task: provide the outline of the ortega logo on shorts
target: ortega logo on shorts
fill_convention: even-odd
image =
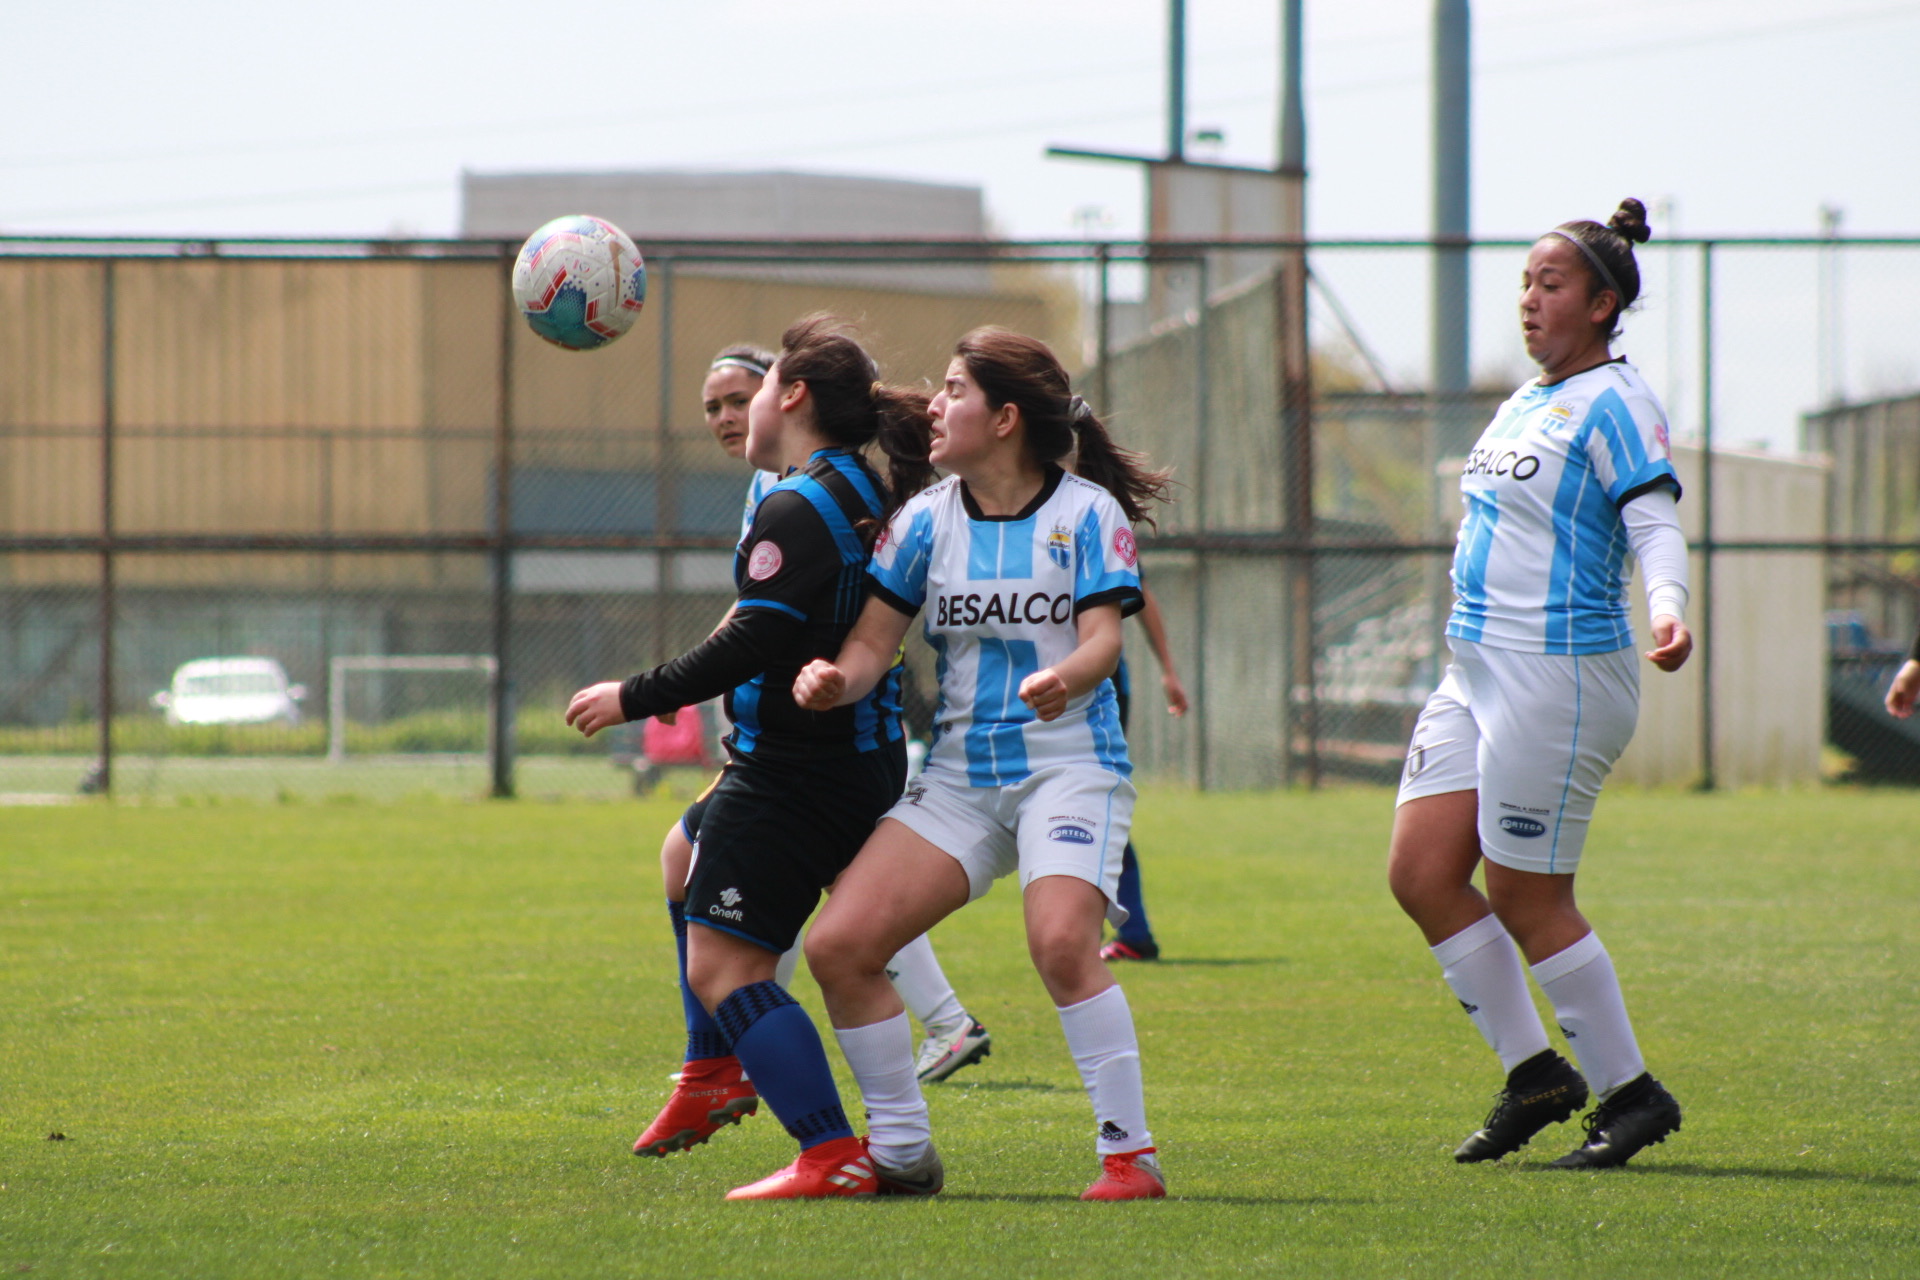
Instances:
[[[1090,845],[1095,841],[1093,834],[1084,827],[1068,824],[1062,824],[1051,829],[1047,835],[1050,840]]]
[[[1501,829],[1513,835],[1524,838],[1535,838],[1546,833],[1546,825],[1533,819],[1508,815],[1501,818],[1499,824]]]

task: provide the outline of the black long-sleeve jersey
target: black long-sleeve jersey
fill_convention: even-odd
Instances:
[[[863,605],[870,540],[861,533],[862,524],[878,524],[884,507],[880,480],[861,458],[842,449],[824,449],[773,488],[762,501],[736,554],[734,576],[740,596],[728,621],[710,637],[680,657],[622,683],[621,708],[629,721],[698,703],[724,693],[734,728],[728,739],[736,751],[749,755],[846,754],[868,751],[901,740],[898,663],[861,701],[822,712],[806,711],[793,703],[791,686],[800,669],[813,658],[835,658]]]

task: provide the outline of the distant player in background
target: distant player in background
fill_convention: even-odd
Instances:
[[[1903,719],[1911,716],[1920,693],[1920,636],[1916,636],[1909,658],[1897,672],[1888,689],[1885,704],[1890,714]]]
[[[1093,1108],[1102,1172],[1081,1198],[1130,1201],[1166,1194],[1146,1119],[1138,1041],[1127,1000],[1099,956],[1102,918],[1125,919],[1114,897],[1135,794],[1110,677],[1119,660],[1121,618],[1141,605],[1132,525],[1163,495],[1166,480],[1114,445],[1044,343],[1002,330],[982,328],[962,338],[933,403],[932,459],[949,477],[906,503],[894,517],[869,569],[869,602],[836,659],[811,662],[795,681],[795,702],[815,710],[854,704],[883,679],[915,614],[941,658],[941,727],[924,770],[871,836],[809,933],[807,954],[868,1113],[868,1148],[879,1176],[902,1190],[937,1191],[945,1180],[923,1095],[914,1077],[910,1029],[883,971],[891,950],[987,891],[996,877],[1019,872],[1030,956],[1054,1005]],[[835,1195],[791,1170],[760,1183],[768,1195]],[[1076,475],[1059,465],[1077,447]]]
[[[1126,922],[1118,928],[1115,938],[1101,950],[1102,959],[1110,961],[1152,961],[1160,958],[1160,948],[1154,935],[1145,906],[1135,846],[1130,838],[1124,850],[1122,868],[1117,890],[1117,900],[1128,914]],[[1177,717],[1185,714],[1191,704],[1175,668],[1162,614],[1154,594],[1145,586],[1143,573],[1141,589],[1144,604],[1138,616],[1161,671],[1162,690],[1169,713]],[[1129,667],[1123,652],[1113,679],[1123,733],[1128,729],[1132,696]]]
[[[1639,561],[1655,645],[1646,657],[1662,671],[1678,670],[1693,647],[1685,623],[1687,548],[1675,515],[1680,487],[1670,460],[1665,412],[1636,369],[1609,353],[1619,317],[1639,296],[1639,276],[1631,245],[1648,239],[1644,207],[1628,199],[1605,226],[1587,220],[1562,224],[1533,244],[1523,271],[1520,310],[1525,347],[1542,372],[1505,402],[1467,459],[1460,483],[1466,508],[1451,569],[1456,599],[1446,630],[1453,660],[1413,729],[1391,839],[1389,880],[1398,902],[1423,932],[1448,985],[1509,1074],[1486,1124],[1455,1150],[1460,1163],[1500,1159],[1598,1094],[1582,1145],[1552,1163],[1561,1168],[1616,1167],[1681,1127],[1681,1107],[1645,1068],[1609,954],[1575,903],[1574,883],[1597,793],[1636,726],[1640,678],[1625,600],[1628,551]],[[1581,1068],[1552,1051],[1515,952],[1518,943]],[[1486,894],[1471,882],[1484,858]]]
[[[712,790],[710,786],[669,830],[661,848],[661,867],[667,907],[677,945],[684,1018],[689,1028],[684,1069],[675,1076],[675,1093],[634,1145],[636,1155],[661,1157],[705,1142],[720,1129],[758,1111],[758,1094],[744,1078],[717,1085],[714,1078],[735,1076],[737,1068],[717,1040],[711,1021],[687,981],[687,928],[683,907],[693,849]],[[904,948],[891,967],[903,999],[928,1031],[921,1055],[940,1080],[990,1053],[991,1035],[961,1007],[928,942],[923,936]],[[705,419],[718,444],[731,457],[745,459],[748,409],[776,355],[745,343],[724,347],[714,358],[701,389]],[[776,471],[755,469],[742,515],[741,538],[744,544],[759,504],[783,477]],[[780,959],[774,981],[790,989],[801,950],[797,941]]]

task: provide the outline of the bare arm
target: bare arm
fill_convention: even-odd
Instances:
[[[1147,634],[1149,645],[1162,671],[1162,683],[1169,713],[1176,716],[1184,714],[1190,707],[1188,696],[1177,673],[1172,656],[1163,617],[1155,596],[1143,583],[1141,587],[1143,606],[1138,616]]]
[[[1032,708],[1041,721],[1050,721],[1062,714],[1071,700],[1091,692],[1116,669],[1121,649],[1121,612],[1119,604],[1103,604],[1084,610],[1076,619],[1078,644],[1071,654],[1055,665],[1041,670],[1023,680],[1017,695]]]
[[[833,662],[817,658],[801,670],[793,686],[794,703],[809,710],[820,711],[852,703],[867,695],[892,666],[912,619],[882,600],[870,597]]]
[[[1893,716],[1904,719],[1912,715],[1915,707],[1916,698],[1920,698],[1920,659],[1908,659],[1896,674],[1888,690],[1885,701],[1886,708]]]

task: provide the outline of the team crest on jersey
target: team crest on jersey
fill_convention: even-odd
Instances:
[[[772,577],[780,570],[784,558],[778,546],[771,541],[762,541],[755,546],[749,556],[747,571],[750,578],[756,581],[763,581]]]
[[[1131,530],[1123,526],[1116,529],[1113,540],[1113,549],[1127,567],[1132,568],[1137,564],[1137,546]]]
[[[1548,420],[1546,427],[1549,431],[1567,424],[1571,419],[1574,407],[1570,404],[1562,403],[1552,405],[1548,410],[1546,416]]]
[[[1070,567],[1072,543],[1070,530],[1062,525],[1055,525],[1048,536],[1047,551],[1049,558],[1058,567],[1064,569]]]

